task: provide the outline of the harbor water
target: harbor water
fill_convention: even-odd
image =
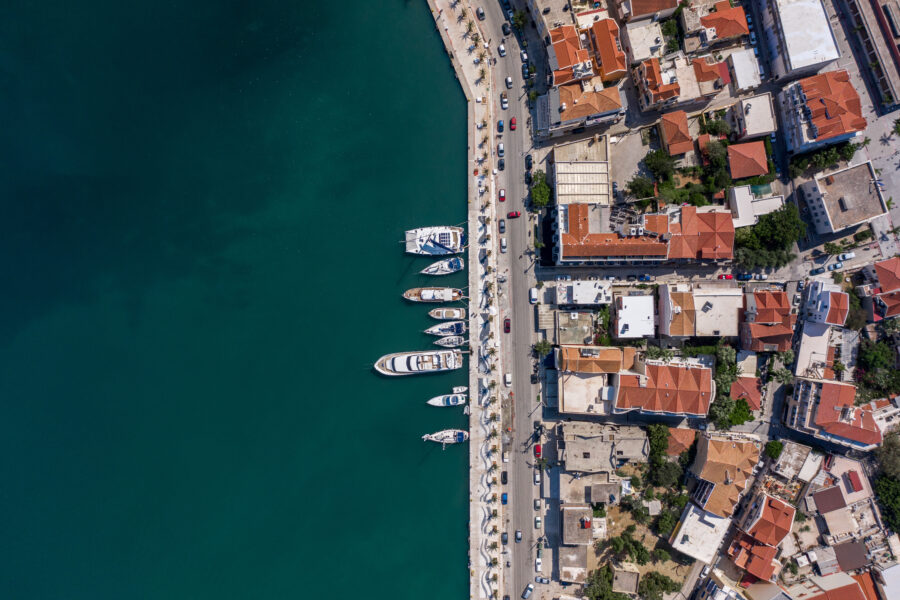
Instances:
[[[400,298],[404,289],[422,285],[465,286],[465,272],[435,279],[417,275],[429,259],[404,256],[400,242],[407,227],[461,223],[465,218],[465,103],[425,2],[401,0],[371,3],[204,0],[182,3],[47,0],[6,5],[0,24],[0,150],[2,309],[0,313],[0,532],[0,596],[19,599],[340,598],[461,598],[467,590],[467,447],[425,444],[422,434],[467,424],[461,409],[428,407],[425,400],[468,382],[465,370],[435,376],[388,378],[375,375],[372,363],[385,352],[431,348],[429,305],[411,305]]]

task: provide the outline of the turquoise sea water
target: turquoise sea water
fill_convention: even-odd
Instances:
[[[464,221],[465,105],[424,2],[354,3],[198,0],[177,3],[49,0],[5,5],[0,24],[0,266],[5,289],[0,300],[0,592],[3,598],[418,598],[458,598],[466,594],[466,449],[426,446],[420,434],[466,422],[459,411],[427,407],[424,400],[465,382],[465,374],[388,381],[373,374],[370,363],[385,352],[426,347],[427,307],[403,304],[401,290],[424,281],[416,274],[428,261],[405,257],[398,242],[405,227]]]

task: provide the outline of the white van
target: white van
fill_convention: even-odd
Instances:
[[[855,258],[856,256],[854,252],[847,252],[849,253],[844,253],[842,254],[838,257],[840,261],[849,260]]]
[[[533,287],[529,289],[529,302],[532,304],[536,304],[538,300],[538,297],[537,288]]]

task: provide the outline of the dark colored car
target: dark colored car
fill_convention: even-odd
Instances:
[[[648,282],[652,280],[651,276],[647,274],[643,274],[638,277],[638,280],[644,282]]]
[[[511,29],[508,23],[504,22],[502,25],[502,30],[504,35],[508,35],[507,36],[511,34]]]
[[[505,233],[506,229],[505,219],[499,219],[498,221],[498,225],[499,233]]]
[[[501,496],[501,502],[504,506],[505,505],[508,503],[508,494],[504,492]]]
[[[578,127],[572,130],[573,135],[574,134],[579,134],[584,132],[585,131],[585,127]]]
[[[507,532],[503,532],[501,535],[501,540],[502,544],[506,545],[508,542],[508,534]]]
[[[510,211],[507,216],[508,219],[517,218],[521,216],[521,212],[519,211]]]
[[[529,79],[530,77],[529,67],[528,63],[523,63],[522,66],[522,75],[525,80]]]
[[[811,270],[810,274],[813,275],[817,275],[825,272],[825,268],[824,267],[821,267]]]
[[[498,162],[498,168],[501,172],[502,171],[505,169],[505,159],[501,158]]]
[[[476,14],[478,19],[483,21],[484,19],[485,21],[485,14],[482,8],[478,7],[476,10]]]
[[[497,131],[499,132],[503,132],[504,130],[504,122],[502,119],[497,121]]]
[[[509,319],[508,317],[504,319],[504,332],[509,334],[511,329],[510,324],[510,317]]]
[[[507,485],[508,477],[508,472],[506,471],[502,471],[501,474],[501,483],[505,485],[506,483]]]
[[[736,276],[737,281],[748,281],[752,279],[752,274],[746,273],[741,273]]]
[[[532,182],[532,176],[530,171],[526,171],[525,176],[525,180],[526,184],[530,185]]]
[[[526,168],[527,170],[531,170],[533,165],[533,162],[532,155],[528,154],[525,158],[525,162]]]

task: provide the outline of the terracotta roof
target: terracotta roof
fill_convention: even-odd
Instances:
[[[731,7],[729,0],[724,0],[715,4],[715,11],[705,16],[700,19],[702,25],[707,28],[715,28],[717,38],[721,39],[745,35],[749,35],[749,29],[744,11],[741,6]]]
[[[733,179],[740,179],[768,174],[768,160],[764,143],[765,142],[759,141],[745,143],[728,145],[728,152],[729,168]]]
[[[635,409],[646,412],[677,414],[706,415],[712,398],[712,375],[710,369],[703,367],[690,367],[672,364],[665,365],[649,364],[646,368],[646,376],[624,375],[619,376],[615,405],[617,410],[628,410]]]
[[[692,62],[697,80],[703,82],[710,81],[714,81],[722,78],[722,72],[720,66],[723,63],[709,62],[708,57],[706,59],[702,58],[694,58]]]
[[[879,600],[871,573],[868,571],[864,571],[857,575],[850,575],[860,586],[865,596],[865,600]]]
[[[885,293],[900,289],[900,257],[894,257],[874,263],[874,268],[881,290]]]
[[[549,32],[553,49],[557,59],[558,69],[566,69],[583,62],[589,59],[589,55],[587,50],[581,47],[579,34],[574,26],[568,25],[553,29]]]
[[[643,220],[645,230],[651,231],[659,234],[663,234],[668,232],[669,221],[667,216],[664,214],[653,213],[655,214],[648,214],[644,215]]]
[[[680,87],[677,81],[670,83],[664,83],[658,58],[652,58],[644,61],[642,65],[647,86],[654,103],[676,97],[680,94]]]
[[[591,37],[595,52],[599,59],[603,77],[607,78],[612,74],[620,73],[624,74],[627,68],[626,57],[620,46],[619,39],[620,28],[614,19],[608,18],[593,23],[591,30]]]
[[[674,336],[694,336],[696,325],[696,311],[694,301],[694,297],[692,292],[676,292],[672,291],[669,295],[674,306],[681,309],[678,311],[673,311],[669,327],[669,335]]]
[[[791,348],[794,331],[794,323],[796,315],[785,317],[783,324],[773,325],[753,323],[742,323],[742,344],[745,349],[757,352],[775,351],[783,352]]]
[[[750,549],[749,554],[749,559],[746,564],[746,569],[748,573],[762,580],[767,581],[771,578],[777,565],[774,561],[775,556],[777,552],[776,548],[760,544],[753,544]]]
[[[613,86],[594,91],[593,85],[583,86],[579,83],[572,83],[558,86],[561,104],[565,103],[567,107],[560,115],[563,121],[581,118],[596,114],[611,112],[622,108],[621,96],[617,87]]]
[[[689,131],[687,116],[686,111],[680,110],[663,114],[660,121],[660,125],[663,135],[663,139],[667,146],[667,152],[673,156],[682,154],[693,149],[693,141]]]
[[[748,529],[747,533],[761,543],[771,546],[778,546],[791,530],[795,513],[794,507],[776,498],[763,493],[763,507],[759,518]]]
[[[734,226],[731,213],[726,211],[712,211],[698,212],[696,207],[687,206],[680,209],[680,221],[670,223],[669,229],[671,236],[669,244],[669,258],[731,259],[733,255],[734,233]]]
[[[849,297],[847,293],[841,292],[830,292],[830,296],[829,309],[825,321],[830,324],[835,325],[844,325],[849,311]]]
[[[649,15],[671,9],[673,9],[678,5],[678,0],[632,0],[631,5],[631,18],[642,16]]]
[[[623,349],[618,347],[594,347],[572,346],[560,346],[560,367],[562,371],[586,373],[616,373],[623,369],[624,357]],[[584,349],[589,350],[594,356],[581,354]]]
[[[735,399],[743,398],[749,406],[752,411],[760,410],[762,402],[761,397],[760,380],[755,377],[738,377],[731,386],[730,391],[730,396]]]
[[[787,293],[783,291],[755,290],[753,296],[756,306],[756,315],[754,322],[758,323],[777,324],[782,323],[785,315],[790,315],[791,311],[791,305]]]
[[[884,315],[885,318],[895,316],[900,314],[900,290],[886,294],[882,294],[877,297],[884,303],[886,309]]]
[[[696,439],[697,431],[689,428],[668,428],[668,445],[666,449],[666,454],[670,456],[677,456],[689,449]]]
[[[876,444],[882,442],[882,433],[876,424],[871,410],[854,406],[856,388],[852,385],[833,382],[823,382],[821,386],[818,403],[815,414],[815,424],[828,434],[854,441],[865,445]]]
[[[759,459],[759,448],[756,444],[746,441],[735,441],[727,439],[711,439],[707,436],[701,436],[698,445],[697,456],[691,470],[697,477],[715,485],[703,507],[707,511],[722,517],[730,517],[738,501],[748,482],[750,476]]]
[[[864,130],[868,123],[862,115],[862,108],[859,95],[851,83],[849,74],[844,70],[821,73],[799,81],[800,86],[806,98],[806,105],[811,113],[811,121],[817,130],[816,140],[823,140]]]
[[[826,591],[814,596],[807,596],[802,600],[866,600],[865,596],[858,583],[854,583]]]
[[[561,233],[561,242],[563,246],[563,256],[568,257],[593,257],[644,256],[665,257],[667,253],[667,244],[658,238],[646,236],[630,237],[621,237],[617,234],[605,233],[590,233],[588,223],[590,205],[584,204],[571,204],[567,206],[568,218],[568,232]]]

